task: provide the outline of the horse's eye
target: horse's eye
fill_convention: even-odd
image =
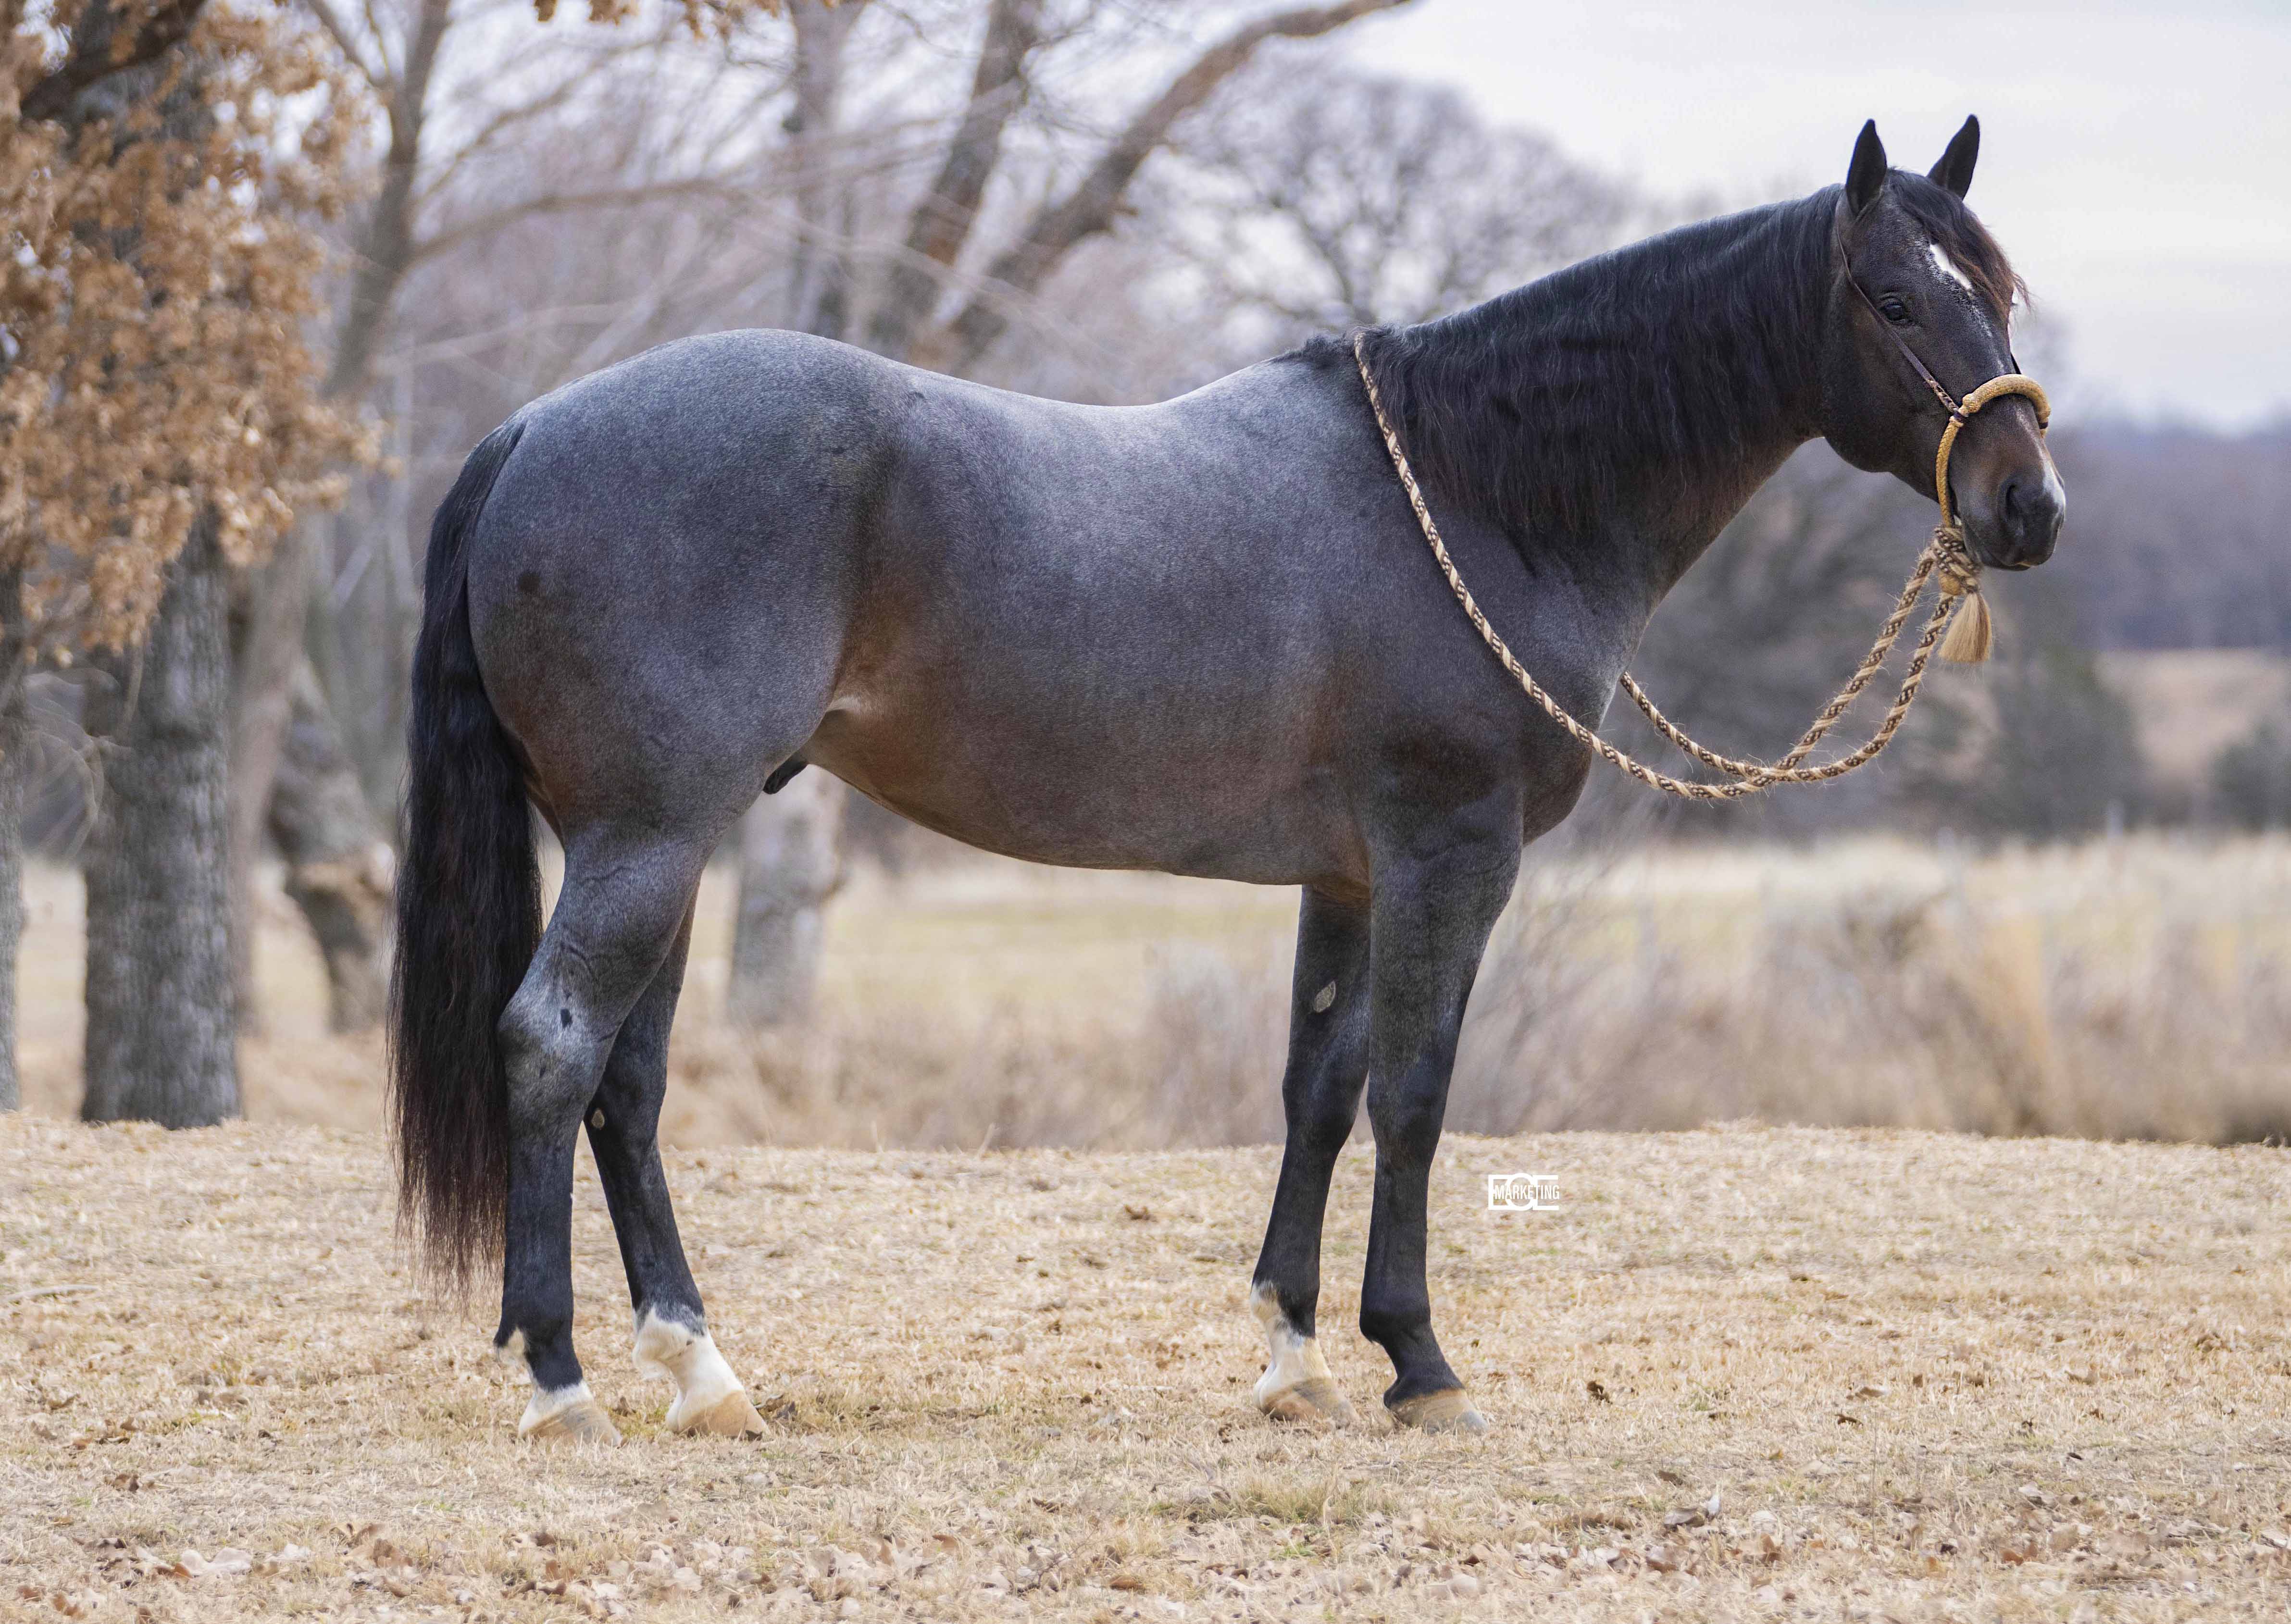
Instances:
[[[1887,297],[1881,301],[1879,307],[1881,312],[1888,321],[1898,326],[1908,326],[1912,319],[1910,312],[1903,301],[1894,297]]]

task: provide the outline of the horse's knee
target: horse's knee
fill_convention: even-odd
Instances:
[[[1403,1085],[1388,1091],[1373,1090],[1368,1105],[1380,1162],[1390,1167],[1403,1168],[1429,1163],[1435,1154],[1444,1122],[1445,1087]]]
[[[1358,1094],[1355,1090],[1318,1079],[1315,1086],[1298,1092],[1288,1103],[1287,1123],[1290,1134],[1306,1149],[1332,1157],[1350,1137],[1358,1109]]]

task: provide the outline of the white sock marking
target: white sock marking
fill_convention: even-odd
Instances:
[[[1314,1336],[1298,1334],[1280,1308],[1276,1290],[1269,1284],[1260,1283],[1252,1290],[1250,1306],[1265,1328],[1268,1341],[1268,1366],[1254,1389],[1260,1408],[1312,1379],[1330,1379],[1330,1373]]]
[[[535,1388],[518,1425],[519,1437],[528,1436],[536,1429],[556,1417],[583,1403],[593,1401],[591,1390],[584,1379],[568,1387],[554,1389]]]
[[[677,1386],[678,1396],[668,1412],[667,1423],[672,1430],[708,1412],[728,1396],[744,1391],[744,1385],[730,1369],[705,1330],[696,1331],[679,1323],[663,1319],[647,1307],[637,1324],[633,1353],[639,1371],[669,1378]]]

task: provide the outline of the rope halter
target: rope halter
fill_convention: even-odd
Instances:
[[[1945,598],[1963,601],[1938,652],[1941,660],[1960,663],[1981,663],[1988,659],[1994,636],[1990,611],[1980,588],[1981,565],[1972,557],[1961,523],[1952,510],[1949,476],[1950,456],[1957,437],[1970,418],[1993,401],[2011,395],[2029,398],[2037,415],[2040,440],[2048,428],[2050,410],[2047,394],[2036,380],[2015,370],[1990,379],[1960,400],[1950,393],[1887,318],[1857,277],[1847,277],[1871,313],[1948,414],[1936,453],[1934,483],[1940,518],[1931,543],[1938,561],[1941,591]]]
[[[1395,473],[1413,509],[1426,542],[1458,602],[1490,651],[1530,698],[1556,724],[1607,763],[1652,789],[1686,800],[1724,802],[1788,784],[1832,781],[1867,765],[1886,748],[1915,702],[1931,656],[1968,664],[1986,659],[1991,640],[1990,615],[1978,587],[1981,569],[1949,504],[1948,469],[1951,449],[1965,422],[1991,401],[2012,393],[2031,399],[2042,433],[2050,408],[2042,386],[2017,371],[1991,379],[1959,402],[1941,383],[1871,304],[1879,319],[1949,415],[1936,455],[1935,480],[1941,518],[1861,664],[1781,759],[1770,764],[1731,758],[1702,745],[1669,720],[1628,671],[1618,682],[1660,735],[1690,758],[1725,776],[1723,783],[1685,781],[1660,772],[1615,747],[1568,712],[1521,663],[1479,606],[1452,560],[1385,406],[1366,356],[1364,330],[1352,335],[1356,368]],[[1939,577],[1934,607],[1910,655],[1899,691],[1869,741],[1844,755],[1810,767],[1805,761],[1882,668],[1928,582]]]

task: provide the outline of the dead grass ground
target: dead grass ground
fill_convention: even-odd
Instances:
[[[0,1119],[0,1612],[20,1618],[977,1619],[2203,1620],[2284,1617],[2291,1601],[2291,1351],[2285,1338],[2287,1153],[1874,1131],[1756,1130],[1451,1141],[1435,1181],[1435,1292],[1449,1347],[1495,1425],[1483,1441],[1274,1428],[1250,1403],[1258,1348],[1242,1298],[1274,1166],[1269,1149],[1127,1154],[720,1150],[675,1154],[670,1174],[719,1341],[775,1424],[758,1442],[692,1442],[659,1435],[666,1392],[631,1375],[620,1277],[597,1186],[583,1170],[575,1221],[583,1353],[630,1440],[620,1451],[539,1453],[513,1440],[521,1386],[487,1355],[488,1316],[426,1304],[393,1254],[385,1147],[372,1136],[261,1123],[181,1134]],[[1355,1399],[1373,1401],[1380,1362],[1353,1331],[1368,1168],[1348,1151],[1330,1226],[1328,1354]],[[1490,1215],[1480,1176],[1497,1170],[1556,1173],[1560,1212]]]

